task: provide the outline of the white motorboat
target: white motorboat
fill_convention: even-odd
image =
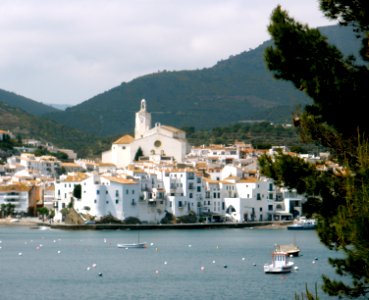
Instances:
[[[317,223],[318,222],[314,219],[308,219],[304,217],[300,217],[298,221],[297,220],[294,224],[287,226],[288,231],[289,230],[312,230],[316,229]]]
[[[289,260],[289,254],[286,252],[275,250],[272,254],[272,263],[270,264],[265,264],[264,267],[264,272],[267,273],[288,273],[292,271],[294,264],[293,262]]]

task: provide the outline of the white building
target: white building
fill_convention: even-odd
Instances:
[[[144,156],[157,155],[163,156],[172,157],[178,162],[183,162],[187,153],[189,152],[189,146],[186,140],[186,135],[184,131],[171,126],[161,125],[160,123],[156,123],[154,127],[151,127],[151,115],[147,110],[146,101],[142,99],[140,110],[136,113],[135,126],[135,136],[133,137],[128,134],[124,135],[112,144],[111,150],[102,153],[102,163],[112,163],[119,167],[125,167],[134,161],[137,152],[140,148]]]

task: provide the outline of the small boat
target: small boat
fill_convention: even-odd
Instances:
[[[304,217],[300,217],[298,221],[291,225],[288,225],[287,228],[289,230],[311,230],[316,229],[316,227],[317,223],[315,219],[308,219]]]
[[[265,264],[264,267],[264,272],[267,273],[273,274],[288,273],[292,271],[294,264],[292,261],[289,261],[289,256],[287,252],[279,251],[275,250],[272,254],[272,263],[270,264]]]
[[[145,242],[140,242],[140,234],[138,231],[138,234],[137,243],[118,243],[117,246],[119,248],[147,248],[147,243]]]
[[[282,245],[276,245],[276,251],[285,252],[286,252],[288,256],[292,256],[296,257],[299,256],[300,250],[300,248],[294,244],[286,244]]]
[[[147,244],[146,242],[142,242],[140,243],[118,243],[117,246],[119,248],[147,248]]]

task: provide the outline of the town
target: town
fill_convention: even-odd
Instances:
[[[205,145],[197,147],[191,146],[187,143],[185,132],[174,127],[157,123],[152,127],[150,113],[143,98],[136,114],[134,136],[126,134],[112,143],[111,149],[102,153],[99,161],[79,159],[73,151],[66,149],[58,149],[67,154],[71,162],[62,162],[52,155],[36,156],[32,151],[40,142],[33,140],[25,142],[30,147],[22,147],[20,155],[8,157],[6,163],[0,166],[0,200],[2,217],[10,214],[20,216],[47,216],[49,222],[63,223],[71,209],[77,217],[73,222],[80,224],[88,224],[105,218],[150,224],[158,224],[172,222],[228,222],[237,223],[257,221],[272,221],[291,220],[303,215],[302,204],[306,201],[305,197],[283,187],[275,185],[272,179],[261,176],[258,166],[258,158],[262,155],[274,155],[280,152],[296,155],[296,153],[289,153],[286,147],[279,145],[267,150],[255,150],[252,145],[237,141],[232,145]],[[300,156],[325,169],[338,167],[329,161],[329,154],[322,153],[317,157],[306,155]],[[0,129],[0,141],[12,133]]]

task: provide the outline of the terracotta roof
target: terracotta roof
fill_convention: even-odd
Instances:
[[[6,185],[0,186],[0,191],[5,192],[26,192],[32,189],[30,188],[32,187],[22,184],[14,184],[10,185]]]
[[[117,177],[103,177],[111,181],[124,184],[137,184],[138,182],[132,179],[129,179]]]
[[[76,173],[72,175],[68,175],[65,180],[62,181],[64,182],[79,182],[84,180],[88,178],[88,175],[87,175],[83,173]]]
[[[128,135],[125,135],[121,137],[112,143],[115,144],[131,144],[134,140],[135,139],[131,136],[127,134]]]

